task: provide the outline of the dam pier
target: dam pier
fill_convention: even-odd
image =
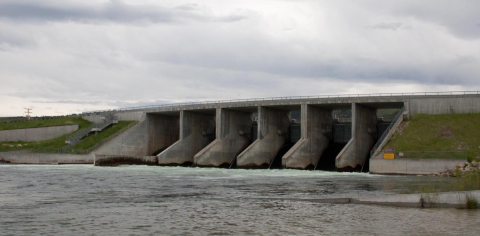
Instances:
[[[398,121],[420,114],[480,113],[480,94],[476,92],[448,92],[442,93],[386,94],[322,96],[273,98],[163,105],[112,110],[119,120],[135,120],[139,123],[93,152],[96,166],[113,158],[140,163],[144,160],[157,165],[212,167],[317,169],[343,171],[359,171],[368,167],[368,160],[383,144],[382,135]],[[378,111],[383,109],[399,110],[395,120],[385,121],[378,115]],[[83,112],[82,117],[87,120],[94,121],[101,119],[107,111]],[[347,119],[341,115],[345,113],[352,114]]]

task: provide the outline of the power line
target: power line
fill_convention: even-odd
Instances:
[[[31,118],[31,115],[29,114],[31,114],[33,109],[29,108],[23,108],[27,111],[24,113],[28,114],[26,116],[28,120],[29,122]]]

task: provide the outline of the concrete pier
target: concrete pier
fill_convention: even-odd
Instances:
[[[371,149],[374,145],[376,141],[377,125],[376,109],[371,107],[356,103],[352,103],[352,138],[336,158],[336,168],[340,171],[345,171],[360,170],[368,157]]]
[[[252,168],[259,167],[268,167],[275,157],[278,152],[288,139],[290,121],[289,118],[289,113],[290,112],[269,107],[259,107],[258,116],[258,139],[256,140],[245,150],[237,157],[237,167],[248,167]]]
[[[313,168],[328,145],[331,139],[329,135],[332,131],[333,119],[332,120],[331,110],[326,109],[310,105],[303,104],[301,107],[301,139],[283,156],[282,161],[283,167],[287,168],[302,169]]]
[[[210,166],[214,167],[229,166],[237,156],[241,152],[246,148],[247,148],[251,141],[252,118],[250,113],[228,109],[224,109],[218,108],[216,114],[216,139],[206,147],[194,156],[194,163],[198,166]]]
[[[203,111],[204,112],[192,111],[180,111],[180,139],[172,145],[159,154],[157,155],[159,165],[189,165],[193,164],[195,154],[204,148],[214,140],[215,132],[215,112]]]

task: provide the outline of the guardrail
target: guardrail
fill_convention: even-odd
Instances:
[[[66,143],[69,145],[67,145],[61,149],[66,150],[72,147],[76,144],[81,141],[81,139],[88,135],[91,132],[96,131],[100,131],[102,130],[113,123],[117,117],[116,116],[112,111],[105,116],[105,120],[101,123],[94,123],[89,126],[78,131],[71,135],[66,138]]]
[[[390,124],[386,130],[378,140],[370,152],[370,156],[371,158],[383,142],[389,133],[390,133],[397,122],[403,114],[405,111],[405,107],[403,107],[403,108],[399,110],[395,117]]]
[[[66,143],[73,143],[79,140],[85,136],[85,135],[89,133],[91,128],[89,127],[85,128],[84,128],[67,137],[66,139]]]
[[[375,153],[380,146],[386,138],[390,132],[394,132],[392,130],[395,125],[400,118],[403,114],[405,110],[405,106],[400,109],[386,130],[382,135],[377,141],[372,149],[371,148],[370,154],[368,158],[371,158]],[[367,160],[367,158],[363,163],[362,165],[361,172],[363,172],[363,169]]]
[[[103,110],[83,112],[82,114],[87,114],[107,112],[114,111],[124,111],[144,109],[149,109],[165,107],[180,106],[194,105],[215,104],[231,103],[246,102],[263,101],[286,100],[315,99],[316,98],[346,98],[369,97],[387,97],[410,96],[425,96],[458,95],[480,95],[480,91],[449,91],[447,92],[425,92],[403,93],[383,93],[361,94],[352,94],[330,95],[323,95],[301,96],[274,97],[266,98],[235,99],[229,100],[206,101],[198,102],[173,103],[169,104],[163,104],[146,106],[142,106],[122,108],[117,109]]]

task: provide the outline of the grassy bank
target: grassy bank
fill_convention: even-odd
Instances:
[[[65,146],[65,141],[67,136],[72,134],[68,134],[54,139],[37,142],[0,142],[0,152],[13,151],[17,150],[32,149],[42,149],[41,152],[55,152],[56,149],[59,149]],[[75,146],[74,149],[87,149],[104,140],[108,138],[112,135],[134,122],[135,121],[119,121],[119,124],[113,124],[97,134],[92,134],[84,138],[83,141]],[[84,128],[85,124],[87,126],[91,123],[83,123],[80,128]]]
[[[54,126],[73,125],[77,124],[81,127],[86,127],[93,123],[86,120],[79,116],[69,116],[67,117],[59,117],[50,119],[40,120],[25,121],[12,123],[0,123],[0,132],[1,130],[5,130],[22,129],[30,128],[49,127]]]
[[[5,152],[18,150],[31,149],[36,149],[40,148],[45,149],[57,149],[61,148],[66,145],[65,142],[67,135],[63,135],[63,136],[48,140],[36,142],[0,142],[0,152]]]
[[[387,148],[395,148],[396,152],[419,151],[466,152],[466,155],[469,160],[480,160],[480,114],[448,114],[446,115],[417,115],[402,124],[403,130],[395,135],[386,145]],[[465,158],[465,154],[459,153],[443,154],[438,154],[424,155],[420,158],[434,158],[438,157],[449,158]],[[415,154],[409,157],[417,158]],[[410,156],[404,156],[407,158]]]

